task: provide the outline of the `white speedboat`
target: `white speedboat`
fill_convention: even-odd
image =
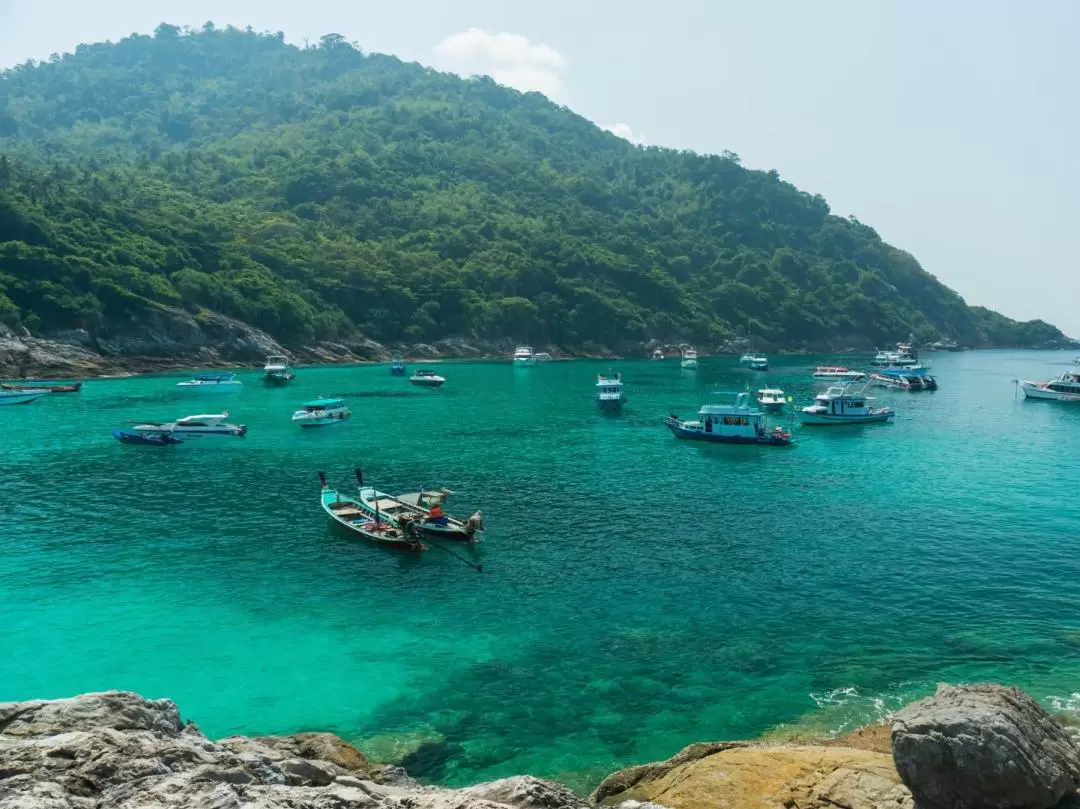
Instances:
[[[228,415],[227,411],[220,414],[209,414],[188,416],[172,422],[159,423],[147,422],[134,425],[131,430],[142,435],[158,435],[165,434],[183,437],[225,437],[229,436],[240,437],[246,435],[247,429],[246,425],[237,425],[224,422]]]
[[[534,356],[537,362],[550,362],[553,358],[551,354],[547,352],[537,352]]]
[[[598,380],[596,384],[598,406],[607,409],[619,409],[624,402],[623,391],[623,384],[621,380],[621,374],[616,373],[612,376],[598,375]]]
[[[0,405],[18,405],[31,403],[49,391],[42,389],[25,389],[16,391],[0,391]]]
[[[696,369],[698,366],[698,355],[696,349],[692,347],[687,347],[682,354],[681,367],[685,369]]]
[[[351,418],[351,412],[342,399],[338,398],[320,398],[303,404],[300,409],[294,412],[291,420],[304,428],[309,428],[329,426],[340,424]]]
[[[195,376],[191,381],[177,382],[176,387],[183,390],[217,392],[237,392],[242,389],[243,383],[235,378],[235,373],[219,373],[217,374],[203,374]]]
[[[866,375],[860,372],[851,370],[845,367],[835,366],[818,366],[813,373],[813,379],[821,381],[838,381],[845,382],[858,381],[864,379]]]
[[[445,378],[437,374],[431,370],[417,370],[410,378],[410,384],[415,386],[436,388],[440,387],[446,382]]]
[[[890,408],[882,407],[878,408],[872,407],[873,397],[866,396],[862,390],[857,391],[851,390],[849,385],[831,386],[827,391],[816,396],[814,404],[803,408],[801,415],[802,424],[808,426],[819,426],[887,422],[895,416],[895,412]]]
[[[1080,358],[1077,358],[1072,366],[1057,378],[1048,382],[1019,381],[1019,385],[1026,398],[1067,402],[1080,402]]]
[[[523,367],[535,365],[537,360],[536,356],[533,351],[532,347],[528,346],[518,346],[515,350],[513,357],[513,362],[515,366]]]
[[[760,407],[764,410],[772,412],[776,412],[782,410],[787,402],[785,392],[780,389],[775,389],[765,388],[757,391],[756,397]]]
[[[286,385],[296,377],[290,370],[288,358],[283,355],[271,355],[267,357],[264,367],[264,381],[269,385],[278,386],[282,386]]]

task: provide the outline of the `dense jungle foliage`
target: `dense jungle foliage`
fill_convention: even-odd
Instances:
[[[219,311],[262,328],[290,343],[362,333],[383,341],[428,341],[446,336],[509,337],[576,348],[599,344],[615,347],[654,338],[713,344],[749,330],[763,340],[792,347],[851,338],[885,344],[914,334],[925,341],[947,336],[968,345],[1032,345],[1062,338],[1058,330],[1040,321],[1022,324],[966,303],[864,223],[831,215],[826,201],[783,182],[775,172],[746,170],[732,153],[716,156],[633,146],[536,93],[519,94],[486,78],[462,79],[383,55],[365,54],[336,34],[299,49],[281,37],[207,25],[197,32],[162,24],[152,36],[134,36],[0,73],[0,319],[46,333],[66,328],[115,329],[159,305]]]

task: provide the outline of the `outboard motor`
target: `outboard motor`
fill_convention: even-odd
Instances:
[[[478,531],[484,530],[484,523],[482,511],[478,511],[469,517],[466,523],[466,533],[471,537]]]

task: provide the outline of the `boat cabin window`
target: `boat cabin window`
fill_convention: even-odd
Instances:
[[[736,426],[742,426],[749,425],[749,420],[747,417],[739,416],[724,416],[723,421],[724,425]]]
[[[865,402],[855,400],[848,402],[848,406],[854,408],[861,408],[865,406]]]

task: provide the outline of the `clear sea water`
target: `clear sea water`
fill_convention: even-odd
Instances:
[[[830,358],[782,358],[767,375],[740,370],[734,358],[706,358],[697,372],[681,371],[677,361],[559,362],[518,370],[505,363],[445,364],[446,387],[436,391],[414,390],[382,366],[302,368],[293,387],[265,390],[252,370],[238,396],[186,395],[174,387],[178,374],[87,382],[83,393],[0,410],[0,699],[51,698],[111,687],[171,698],[210,735],[335,731],[380,759],[400,758],[425,781],[460,784],[524,772],[559,779],[584,790],[616,767],[666,757],[692,741],[753,737],[769,731],[827,733],[855,727],[944,682],[995,680],[1024,687],[1056,710],[1080,703],[1080,408],[1016,399],[1012,379],[1057,375],[1070,357],[1062,353],[978,352],[934,356],[939,393],[879,393],[900,411],[895,425],[797,432],[794,448],[704,446],[674,440],[660,422],[669,411],[689,416],[717,390],[777,383],[805,405],[813,391],[807,368]],[[437,549],[414,557],[358,543],[329,529],[318,504],[318,469],[348,488],[356,464],[382,489],[451,486],[454,512],[486,511],[489,537],[472,555],[483,575]],[[130,419],[168,419],[223,408],[251,428],[247,438],[160,448],[122,446],[109,433]],[[343,394],[355,412],[351,423],[323,431],[302,431],[288,422],[295,405],[318,394]],[[610,368],[622,371],[629,401],[621,416],[599,414],[593,402],[595,375]]]

